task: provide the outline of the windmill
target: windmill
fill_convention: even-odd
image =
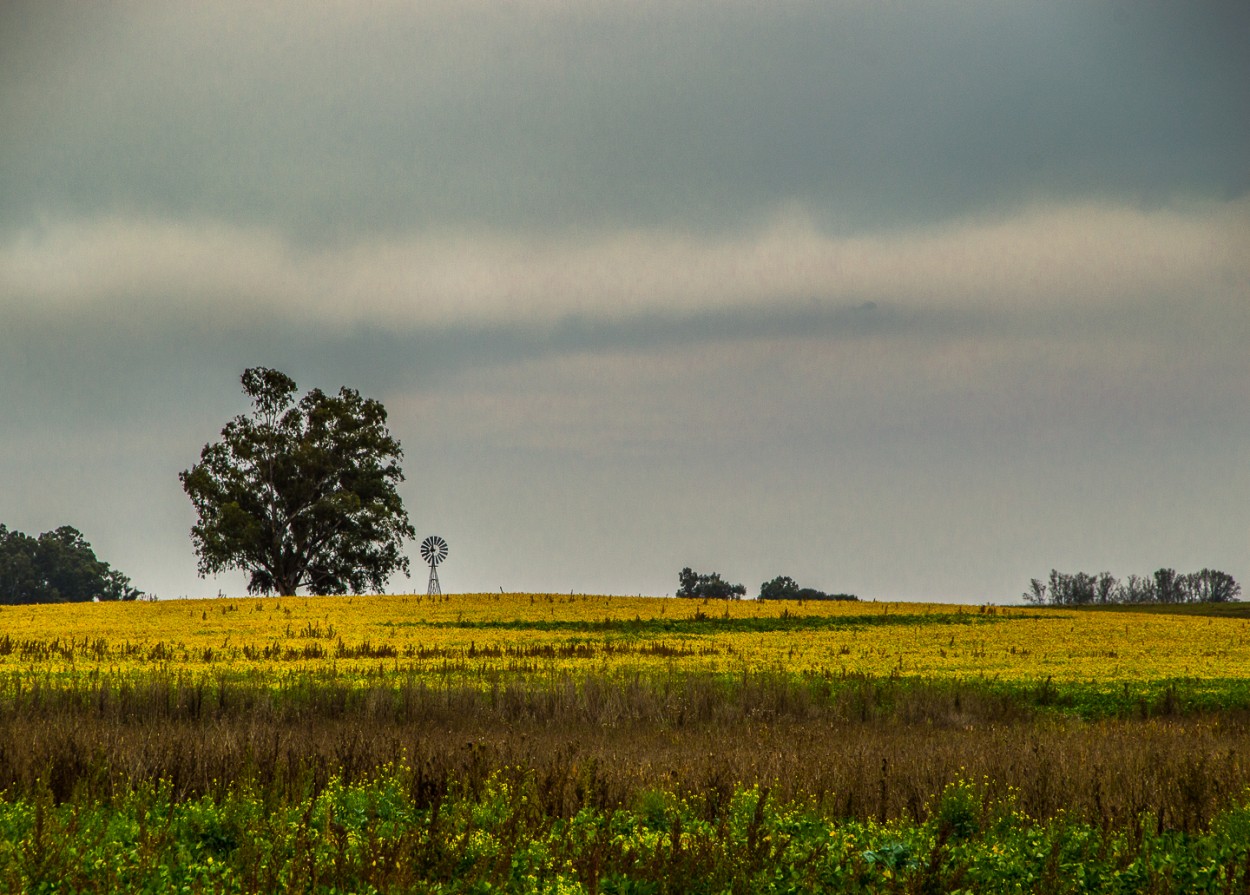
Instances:
[[[422,557],[430,567],[430,573],[427,595],[441,595],[441,588],[437,573],[437,567],[448,555],[448,544],[441,536],[431,535],[421,543],[420,552]]]

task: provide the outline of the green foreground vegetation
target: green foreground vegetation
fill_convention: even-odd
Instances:
[[[548,811],[533,773],[502,768],[475,791],[468,786],[420,808],[412,793],[418,776],[403,766],[384,769],[370,781],[347,785],[332,777],[319,792],[284,801],[247,787],[230,787],[221,796],[178,800],[169,784],[139,787],[112,803],[54,804],[48,796],[0,803],[0,882],[12,892],[506,892],[697,893],[744,892],[1049,892],[1233,892],[1250,888],[1250,807],[1224,811],[1200,835],[1160,829],[1149,815],[1131,829],[1106,829],[1063,813],[1040,822],[1022,814],[1011,798],[989,799],[985,784],[961,779],[943,788],[924,822],[833,820],[811,803],[777,803],[765,787],[736,788],[723,806],[654,789],[639,793],[630,807],[609,811],[587,807],[566,818]]]
[[[15,674],[0,682],[0,890],[27,893],[166,892],[502,892],[532,893],[972,892],[1250,892],[1250,718],[1244,681],[1171,682],[1145,690],[864,677],[836,680],[762,672],[743,675],[568,676],[487,686],[387,680],[374,686],[296,675],[286,683],[150,674],[144,681],[95,675],[46,687]]]

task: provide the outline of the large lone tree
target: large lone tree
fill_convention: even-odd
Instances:
[[[314,388],[295,405],[296,382],[279,371],[260,367],[248,369],[242,375],[243,392],[253,401],[252,413],[234,418],[223,428],[221,441],[204,446],[199,463],[179,475],[200,519],[191,532],[201,576],[236,568],[251,572],[249,593],[293,595],[302,587],[315,594],[380,592],[395,571],[409,572],[409,563],[402,551],[403,540],[416,536],[395,486],[403,480],[400,445],[388,432],[384,405],[345,387],[332,397]]]

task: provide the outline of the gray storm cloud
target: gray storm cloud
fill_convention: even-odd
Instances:
[[[0,108],[8,125],[0,172],[7,191],[0,226],[20,227],[40,215],[92,220],[102,211],[159,220],[207,219],[277,229],[298,240],[351,242],[358,233],[454,228],[561,231],[629,227],[703,231],[749,229],[786,202],[802,202],[828,230],[909,226],[1026,202],[1097,198],[1156,205],[1190,193],[1224,200],[1250,188],[1244,150],[1250,130],[1250,62],[1235,39],[1250,23],[1245,4],[1231,3],[968,3],[877,8],[872,4],[641,3],[637,4],[491,3],[351,4],[144,4],[104,9],[44,2],[6,4],[0,36]]]
[[[196,581],[177,473],[242,405],[237,376],[246,365],[276,365],[305,387],[351,385],[385,400],[410,461],[429,473],[406,485],[415,518],[456,545],[446,586],[669,592],[677,568],[703,564],[750,583],[784,572],[820,587],[879,596],[1007,600],[1051,566],[1144,573],[1158,566],[1219,566],[1250,580],[1250,165],[1250,6],[1242,2],[868,3],[561,2],[83,4],[49,1],[0,4],[0,522],[29,532],[75,523],[113,564],[162,595],[214,592],[220,584]]]

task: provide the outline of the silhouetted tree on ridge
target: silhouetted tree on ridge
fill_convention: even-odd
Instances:
[[[0,604],[11,605],[41,603],[82,602],[97,600],[133,600],[144,594],[131,585],[130,579],[98,558],[84,536],[72,526],[64,525],[34,537],[0,524]]]

